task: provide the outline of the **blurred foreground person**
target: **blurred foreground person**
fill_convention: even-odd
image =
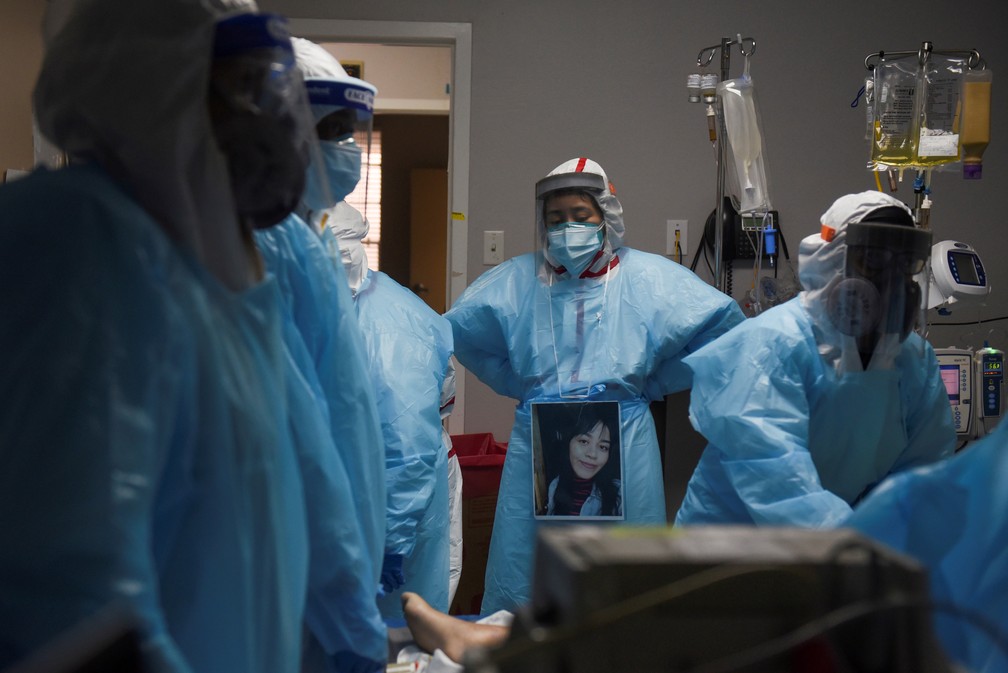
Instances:
[[[0,668],[22,659],[57,635],[111,604],[137,617],[150,670],[217,672],[294,672],[298,667],[308,568],[308,549],[301,477],[288,415],[289,378],[276,283],[263,277],[250,229],[281,219],[297,203],[307,162],[301,81],[287,50],[243,45],[239,38],[248,28],[281,43],[286,27],[278,17],[257,14],[252,2],[52,0],[47,13],[45,58],[33,96],[41,131],[70,157],[69,168],[42,170],[0,189],[0,312],[0,345],[9,356],[0,367],[0,393],[7,402],[0,425]]]
[[[918,559],[928,568],[935,629],[948,655],[975,673],[1001,673],[1008,670],[1008,455],[1008,425],[1003,422],[991,434],[947,460],[895,475],[877,488],[854,511],[845,524]]]

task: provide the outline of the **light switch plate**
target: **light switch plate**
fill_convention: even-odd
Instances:
[[[484,248],[483,263],[486,265],[495,265],[504,262],[503,239],[503,231],[484,231]]]

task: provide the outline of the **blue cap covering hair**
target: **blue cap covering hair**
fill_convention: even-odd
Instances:
[[[223,58],[255,49],[268,48],[281,49],[294,55],[287,20],[281,15],[269,13],[245,13],[217,22],[213,53],[214,58]]]

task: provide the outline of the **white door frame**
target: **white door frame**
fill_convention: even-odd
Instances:
[[[452,306],[467,284],[470,113],[471,109],[471,66],[472,52],[471,23],[409,22],[297,18],[290,17],[289,22],[291,34],[318,42],[354,42],[417,45],[447,46],[452,49],[452,64],[451,99],[449,113],[449,211],[446,215],[449,244],[447,259],[447,306]],[[460,368],[456,380],[456,404],[447,422],[450,434],[464,433],[464,389],[465,377]]]

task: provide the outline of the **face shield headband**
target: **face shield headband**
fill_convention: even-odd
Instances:
[[[535,191],[537,200],[544,200],[550,193],[560,190],[573,190],[584,191],[601,194],[607,189],[606,181],[601,175],[587,172],[575,172],[547,176],[536,183]]]

